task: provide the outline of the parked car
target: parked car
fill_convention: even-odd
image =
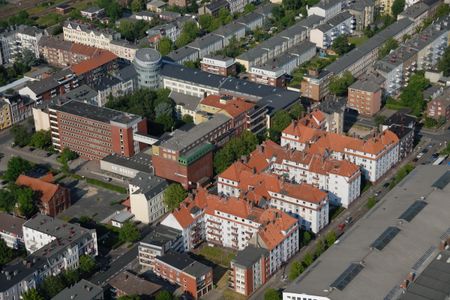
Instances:
[[[346,225],[347,224],[351,224],[353,221],[353,220],[352,216],[348,216],[345,220]]]

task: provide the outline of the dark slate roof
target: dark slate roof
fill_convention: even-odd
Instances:
[[[201,98],[194,96],[184,94],[172,91],[171,90],[169,97],[178,105],[184,106],[186,109],[190,110],[195,111],[201,99]]]
[[[22,229],[22,225],[27,221],[23,219],[18,217],[13,216],[4,212],[0,212],[0,231],[8,233],[12,233],[18,236],[18,237],[22,237],[23,235]]]
[[[229,6],[228,2],[225,0],[215,0],[217,1],[213,1],[205,6],[212,12],[214,12],[220,10],[221,8]]]
[[[137,73],[133,64],[129,64],[124,67],[121,68],[117,71],[116,76],[124,82],[128,81],[137,77]]]
[[[389,130],[395,133],[399,139],[401,139],[406,136],[410,134],[414,129],[412,128],[400,125],[393,125],[389,127]]]
[[[263,248],[252,246],[254,245],[248,245],[244,250],[240,251],[239,251],[237,255],[233,261],[233,263],[247,268],[252,266],[263,256],[268,256],[269,254],[268,250]]]
[[[134,178],[130,180],[130,184],[140,187],[135,193],[143,193],[147,199],[150,199],[164,191],[168,185],[168,181],[155,175],[151,175],[147,173],[139,172]]]
[[[253,12],[251,13],[243,16],[237,19],[236,22],[242,24],[248,25],[259,20],[262,20],[263,18],[264,17],[260,14]]]
[[[27,87],[31,89],[36,95],[39,95],[45,92],[55,88],[59,86],[60,84],[57,79],[63,78],[73,73],[70,69],[64,69],[60,71],[47,78],[38,81],[34,81],[27,85]]]
[[[417,122],[417,118],[413,116],[405,114],[406,113],[401,112],[397,112],[385,120],[383,124],[388,126],[395,125],[401,125],[409,127],[409,126],[413,125]]]
[[[78,300],[85,300],[98,299],[99,295],[103,295],[103,289],[100,287],[84,279],[71,286],[67,287],[51,299],[54,300],[65,300],[69,299]]]
[[[186,268],[190,265],[194,263],[194,261],[188,254],[184,253],[178,253],[170,251],[169,252],[162,256],[157,256],[157,259],[179,270],[183,270]]]
[[[161,224],[159,224],[147,235],[142,239],[140,243],[142,244],[146,244],[160,246],[160,247],[164,245],[169,242],[173,242],[183,235],[181,231]]]
[[[151,159],[151,155],[144,152],[140,152],[132,157],[124,157],[120,155],[114,153],[109,155],[101,160],[114,164],[149,174],[150,174],[152,166]]]

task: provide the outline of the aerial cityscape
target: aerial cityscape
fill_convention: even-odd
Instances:
[[[450,300],[450,0],[0,0],[0,300],[367,300]]]

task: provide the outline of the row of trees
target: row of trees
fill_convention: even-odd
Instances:
[[[333,245],[336,240],[336,233],[333,231],[331,231],[326,235],[324,240],[320,239],[317,243],[314,253],[308,252],[305,254],[302,261],[294,261],[291,266],[289,270],[289,274],[288,276],[291,281],[295,279],[306,270],[306,268],[310,266],[324,251]]]

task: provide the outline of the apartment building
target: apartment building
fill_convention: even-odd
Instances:
[[[4,265],[2,269],[3,271],[0,275],[0,295],[1,299],[10,300],[20,299],[21,295],[30,289],[35,288],[48,276],[56,276],[67,270],[72,270],[78,268],[80,256],[85,255],[96,256],[98,253],[96,231],[83,228],[76,224],[72,224],[40,214],[39,213],[22,225],[25,246],[29,254],[26,258],[17,260]]]
[[[199,54],[199,58],[201,58],[205,56],[216,52],[220,50],[224,47],[224,39],[220,36],[211,33],[204,36],[196,39],[192,42],[186,45],[189,49],[190,48],[197,50]]]
[[[201,63],[201,70],[210,73],[223,76],[232,76],[236,75],[236,64],[233,58],[228,57],[224,56],[214,55],[207,55],[202,58]]]
[[[164,203],[164,192],[168,185],[167,181],[156,176],[153,176],[143,172],[138,172],[135,177],[130,180],[128,189],[131,209],[131,213],[134,214],[134,219],[146,224],[154,223],[166,213],[167,209]]]
[[[163,220],[162,224],[182,231],[184,247],[186,251],[193,249],[203,241],[212,244],[239,250],[245,249],[249,243],[259,245],[269,251],[271,258],[268,268],[270,275],[280,268],[283,263],[289,260],[299,249],[299,229],[297,219],[275,208],[264,209],[256,206],[257,202],[250,198],[246,199],[233,197],[224,198],[220,196],[209,194],[204,188],[198,188],[195,196],[191,195],[182,202],[178,208]]]
[[[56,300],[77,299],[89,300],[104,300],[104,295],[103,288],[92,283],[84,279],[83,279],[78,282],[64,289],[51,299]]]
[[[2,99],[0,99],[0,130],[2,130],[8,128],[12,126],[11,114],[10,107],[9,103]]]
[[[147,125],[146,120],[139,116],[134,115],[71,100],[60,105],[52,104],[48,108],[53,147],[59,151],[65,148],[68,148],[76,152],[83,158],[99,160],[113,153],[116,153],[128,157],[130,157],[139,152],[144,146],[137,141],[137,135],[147,133]]]
[[[246,27],[243,25],[236,23],[229,23],[229,24],[222,26],[218,29],[213,32],[212,34],[216,35],[222,38],[223,40],[223,47],[227,47],[234,38],[237,42],[238,41],[245,36],[246,32]]]
[[[213,289],[213,275],[212,268],[205,265],[190,258],[188,254],[169,252],[164,255],[156,257],[154,271],[156,275],[174,284],[179,285],[184,292],[190,295],[195,299],[198,299],[205,295]]]
[[[338,37],[342,35],[351,35],[356,27],[356,21],[352,15],[346,11],[340,13],[329,19],[325,23],[318,26],[310,31],[309,40],[313,43],[319,48],[323,49],[327,49],[331,47],[334,40]]]
[[[238,197],[246,195],[249,198],[258,203],[264,198],[270,206],[285,212],[298,219],[299,226],[303,229],[310,230],[315,233],[319,232],[322,228],[328,224],[328,216],[329,206],[328,195],[312,185],[302,183],[300,184],[294,184],[284,181],[277,174],[254,172],[254,170],[264,170],[269,166],[264,155],[259,155],[255,153],[255,156],[251,155],[248,164],[240,162],[236,162],[218,176],[218,192],[222,195]],[[283,175],[280,171],[278,174]]]
[[[217,17],[221,9],[225,9],[228,10],[230,9],[230,5],[228,1],[226,0],[214,0],[202,6],[198,9],[198,13],[199,15],[208,14]]]
[[[36,178],[21,174],[16,181],[16,185],[28,187],[39,195],[39,199],[37,200],[40,213],[52,217],[57,217],[55,216],[68,208],[71,204],[70,192],[68,188],[62,186],[49,181],[42,178]]]
[[[378,58],[378,52],[380,47],[391,37],[399,41],[406,34],[411,34],[414,30],[414,23],[406,18],[397,21],[375,35],[366,42],[360,46],[355,48],[321,70],[309,70],[309,73],[303,77],[301,84],[301,89],[302,95],[315,101],[319,101],[329,94],[328,86],[330,81],[333,76],[341,76],[345,71],[349,71],[355,77],[361,76]]]
[[[148,299],[146,298],[153,299],[163,287],[158,284],[154,283],[136,275],[127,270],[125,270],[120,272],[107,281],[111,287],[113,292],[113,297],[118,298],[130,296],[131,297],[139,296],[141,298]]]
[[[384,85],[384,79],[380,76],[374,76],[365,76],[359,79],[348,88],[348,98],[347,107],[357,110],[359,114],[366,116],[372,116],[378,112],[381,108],[382,97],[383,93],[382,88]]]
[[[413,116],[404,113],[399,111],[394,114],[385,120],[382,125],[382,130],[390,129],[399,139],[399,145],[400,159],[407,157],[413,151],[414,147],[415,137],[415,133],[417,122],[417,118]]]
[[[76,75],[80,84],[92,84],[99,81],[103,77],[107,74],[117,70],[118,68],[118,57],[111,52],[107,51],[101,51],[98,55],[87,60],[81,62],[70,67],[71,71]]]
[[[348,8],[348,12],[354,16],[356,23],[355,30],[361,31],[369,26],[374,23],[375,11],[375,4],[373,0],[360,0],[352,2]]]
[[[155,265],[155,260],[157,256],[163,256],[170,251],[179,252],[184,251],[182,240],[182,231],[159,224],[146,236],[140,241],[138,249],[139,253],[138,255],[139,263],[142,267],[147,268],[153,270]]]
[[[32,115],[32,109],[35,105],[35,101],[26,96],[21,95],[16,93],[10,94],[6,92],[0,96],[0,100],[4,103],[2,108],[3,128],[5,128],[13,125],[24,120]]]
[[[167,6],[167,3],[163,1],[159,0],[153,0],[149,2],[146,5],[147,10],[151,11],[149,12],[154,12],[159,13],[163,11]],[[169,4],[172,5],[177,5],[175,4]]]
[[[243,250],[238,252],[235,258],[230,262],[230,277],[228,286],[236,292],[245,296],[249,296],[260,287],[265,284],[270,277],[268,266],[270,260],[269,253],[266,249],[249,245]]]
[[[172,137],[158,145],[153,145],[152,150],[152,162],[154,167],[155,175],[163,178],[181,183],[186,188],[190,187],[211,177],[213,173],[212,164],[212,152],[215,144],[221,145],[233,134],[231,118],[222,114],[218,114],[213,116],[210,120],[200,124],[187,131],[177,129],[172,133]]]
[[[22,227],[26,220],[9,214],[1,211],[0,216],[0,237],[6,244],[9,248],[16,249],[23,247],[24,241]]]
[[[262,28],[263,26],[265,17],[262,15],[255,12],[252,12],[252,13],[245,15],[241,17],[235,21],[237,23],[245,26],[246,28],[246,32],[249,32],[254,30],[257,28]]]
[[[427,103],[427,116],[436,119],[445,118],[445,120],[449,120],[450,118],[450,89],[447,89],[443,94],[431,100]]]
[[[0,62],[2,65],[5,64],[13,63],[18,55],[21,55],[27,50],[34,54],[36,58],[39,58],[39,53],[38,44],[43,35],[43,30],[33,26],[24,25],[20,25],[15,28],[9,31],[8,30],[1,34],[0,35]]]
[[[73,72],[69,69],[64,69],[55,73],[51,76],[40,80],[30,82],[24,87],[19,90],[19,94],[23,96],[27,96],[38,104],[44,103],[48,102],[58,96],[63,95],[74,89],[79,86],[78,79]]]
[[[408,7],[396,17],[398,18],[396,19],[407,18],[414,22],[418,27],[429,15],[429,10],[430,8],[426,3],[422,2],[418,2]]]
[[[378,181],[383,175],[399,162],[399,139],[392,131],[386,130],[374,137],[364,140],[334,133],[326,132],[306,126],[303,122],[293,122],[283,131],[281,139],[281,145],[290,147],[297,150],[303,151],[306,149],[312,154],[326,155],[336,160],[346,160],[361,167],[364,175],[369,181],[374,182]]]
[[[321,0],[320,2],[313,6],[307,9],[308,15],[308,16],[312,15],[316,15],[322,17],[326,20],[330,19],[341,12],[342,10],[342,4],[340,1],[326,0]]]

